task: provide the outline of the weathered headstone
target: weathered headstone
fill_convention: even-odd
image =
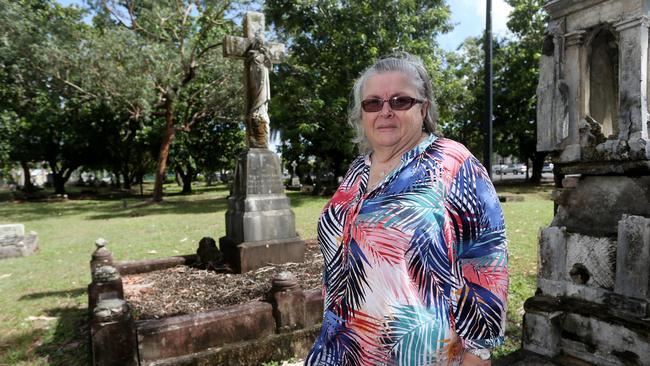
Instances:
[[[293,188],[300,188],[301,184],[300,183],[299,177],[296,174],[296,169],[297,165],[298,165],[296,161],[292,161],[291,165],[292,169],[292,173],[290,186]]]
[[[224,37],[224,56],[245,59],[246,121],[246,132],[248,149],[238,157],[233,187],[228,202],[228,210],[226,214],[226,236],[220,239],[220,247],[224,254],[224,259],[232,265],[236,271],[244,272],[264,266],[269,263],[302,262],[304,257],[305,245],[296,233],[294,213],[291,211],[289,198],[285,194],[282,182],[281,165],[279,157],[268,149],[268,105],[270,98],[269,80],[268,73],[272,64],[281,61],[284,56],[284,44],[266,42],[264,38],[264,14],[255,12],[247,12],[244,19],[244,38],[229,36]]]
[[[650,0],[606,1],[553,0],[546,5],[550,18],[542,53],[538,91],[538,150],[550,152],[559,178],[557,190],[553,195],[558,210],[550,226],[541,232],[537,294],[525,303],[523,349],[551,357],[571,357],[597,365],[650,365],[650,174],[650,125],[648,121],[648,45]]]
[[[38,237],[35,232],[31,232],[25,236],[25,229],[23,224],[6,224],[4,225],[0,225],[0,259],[28,256],[38,249],[37,239]]]

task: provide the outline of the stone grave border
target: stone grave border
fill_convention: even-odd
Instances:
[[[119,262],[113,263],[112,253],[106,248],[106,241],[99,239],[96,243],[97,249],[92,255],[91,265],[92,281],[88,288],[92,364],[96,366],[118,365],[122,366],[141,365],[230,365],[234,366],[255,365],[274,360],[278,361],[295,357],[304,357],[312,346],[320,330],[323,308],[323,297],[319,289],[304,291],[290,272],[282,272],[273,279],[267,301],[254,301],[217,310],[155,319],[135,320],[125,299],[121,276],[142,273],[195,263],[197,255],[187,255],[148,260]]]

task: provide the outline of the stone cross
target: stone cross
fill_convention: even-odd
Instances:
[[[292,176],[295,176],[295,172],[297,165],[298,165],[296,161],[292,161],[291,165],[292,167]]]
[[[224,36],[223,49],[224,56],[245,60],[246,120],[246,128],[247,144],[249,148],[268,148],[269,125],[268,104],[270,97],[269,71],[273,63],[280,63],[284,57],[284,44],[278,43],[266,42],[264,36],[265,21],[264,14],[256,12],[246,12],[244,19],[244,37]]]

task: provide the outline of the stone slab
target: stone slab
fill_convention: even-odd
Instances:
[[[523,323],[523,337],[522,344],[524,350],[532,352],[549,357],[553,357],[560,353],[560,341],[561,337],[560,328],[564,313],[560,311],[551,311],[547,312],[539,311],[530,311],[525,313]]]
[[[153,361],[193,354],[210,348],[223,346],[225,344],[266,337],[274,333],[275,327],[271,304],[262,302],[256,302],[234,306],[226,309],[196,314],[192,314],[160,319],[136,321],[139,355],[141,364],[153,364]]]
[[[320,332],[320,324],[308,328],[287,333],[277,334],[258,339],[230,344],[183,356],[143,363],[142,366],[199,366],[216,365],[239,366],[258,366],[273,361],[280,361],[295,357],[305,358]]]
[[[311,290],[305,291],[305,323],[306,327],[322,323],[324,308],[324,299],[323,294],[321,289],[317,289],[315,290]]]
[[[566,164],[556,163],[554,167],[561,175],[576,174],[603,175],[613,174],[624,175],[642,175],[650,173],[650,161],[644,160],[638,160],[634,161],[601,162],[583,162],[571,164]]]
[[[614,286],[615,271],[616,263],[616,241],[610,238],[604,237],[596,237],[572,233],[568,235],[566,258],[565,280],[578,285],[582,284],[587,286],[607,289],[611,290]]]
[[[298,263],[303,262],[306,248],[305,242],[295,235],[293,238],[278,240],[270,240],[239,243],[227,237],[220,238],[220,248],[224,255],[224,258],[238,274],[266,266],[270,263],[277,264],[292,262]]]
[[[38,250],[38,235],[34,233],[35,234],[29,234],[26,236],[11,238],[6,237],[0,244],[0,259],[5,259],[9,258],[22,257],[30,255]]]
[[[524,305],[526,312],[524,319],[524,348],[541,354],[548,355],[548,351],[544,351],[545,345],[554,344],[556,331],[560,329],[560,343],[558,352],[599,365],[650,365],[650,359],[646,359],[646,355],[650,354],[650,319],[626,316],[620,314],[608,304],[596,304],[570,297],[558,297],[536,296],[526,300]]]
[[[566,229],[563,227],[551,226],[540,231],[540,245],[538,261],[538,278],[552,280],[563,280],[566,276],[565,272],[567,236]]]
[[[229,210],[226,214],[227,236],[238,242],[244,242],[268,240],[283,239],[291,238],[297,236],[295,228],[295,217],[290,207],[280,209],[276,209],[260,211]],[[252,200],[247,199],[245,205]],[[261,199],[256,201],[261,202],[265,202]]]
[[[23,224],[5,224],[0,226],[0,241],[7,238],[13,238],[25,236],[25,229]]]
[[[619,324],[592,317],[568,313],[563,322],[561,348],[564,353],[597,365],[637,365],[650,366],[650,345],[649,332],[646,332],[645,337]]]
[[[630,297],[650,299],[650,218],[640,216],[628,215],[624,215],[618,226],[618,246],[616,280],[616,284],[615,288],[617,293]]]
[[[285,195],[281,172],[281,163],[278,156],[267,149],[251,148],[241,154],[238,159],[232,192],[228,200],[228,209],[226,213],[226,236],[231,241],[236,243],[291,239],[297,236],[295,228],[295,216],[290,206],[290,199]]]
[[[116,263],[115,266],[122,276],[133,274],[144,273],[159,270],[170,268],[180,265],[191,265],[197,262],[197,258],[196,254],[189,254],[191,255],[176,256],[158,259],[143,260],[135,261],[125,261]]]
[[[577,187],[571,191],[564,205],[559,205],[551,226],[566,227],[566,231],[594,236],[607,236],[616,237],[618,230],[618,222],[624,214],[644,216],[650,216],[650,176],[631,177],[617,176],[588,176],[581,179]]]

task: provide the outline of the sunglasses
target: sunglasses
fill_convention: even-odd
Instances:
[[[362,109],[366,112],[377,112],[382,110],[384,103],[388,102],[391,109],[394,110],[407,110],[411,108],[414,104],[419,103],[424,103],[424,100],[406,96],[397,96],[386,100],[378,98],[372,98],[366,99],[361,102]]]

